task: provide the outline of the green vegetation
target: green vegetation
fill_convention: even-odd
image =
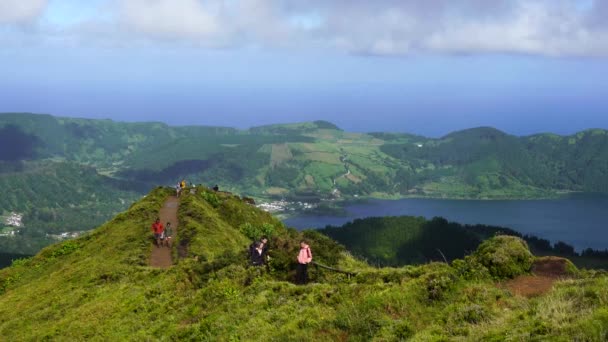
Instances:
[[[520,258],[513,264],[520,265],[528,265],[528,245],[535,255],[552,255],[571,258],[578,267],[608,269],[608,255],[607,251],[585,250],[579,255],[572,246],[560,241],[552,245],[548,240],[521,234],[508,228],[482,225],[463,225],[438,217],[428,220],[422,217],[400,216],[402,217],[374,217],[354,220],[339,227],[329,226],[318,231],[344,245],[354,255],[374,265],[387,266],[400,266],[457,259],[461,259],[478,248],[476,254],[486,254],[482,259],[490,262],[494,259],[489,256],[494,255],[498,264],[477,264],[478,266],[488,268],[493,275],[498,273],[502,276],[519,274],[519,271],[506,269],[500,264],[500,260],[508,260],[513,257]],[[502,235],[499,239],[488,240],[498,235]],[[518,245],[520,241],[525,241],[523,246]],[[508,245],[507,249],[501,248]]]
[[[0,237],[0,250],[31,254],[50,241],[46,233],[87,230],[103,222],[157,185],[170,185],[181,179],[208,186],[219,184],[221,189],[253,197],[302,199],[371,197],[394,198],[413,196],[422,197],[494,199],[517,198],[547,198],[574,191],[608,192],[608,134],[603,130],[589,130],[570,136],[544,134],[525,137],[516,137],[491,128],[476,128],[454,133],[435,139],[406,134],[376,133],[365,134],[345,132],[325,121],[256,127],[246,130],[204,126],[171,127],[161,123],[122,123],[109,120],[93,120],[56,117],[45,115],[11,113],[0,115],[0,183],[5,194],[0,200],[1,210],[23,212],[27,235],[13,241]]]
[[[519,238],[511,236],[498,236],[482,243],[471,257],[474,260],[475,264],[479,264],[484,266],[492,276],[498,279],[505,278],[512,278],[529,272],[534,261],[534,257],[528,248],[527,244]]]
[[[602,130],[590,130],[567,136],[547,134],[524,137],[512,136],[492,128],[481,127],[457,132],[435,139],[405,134],[374,133],[362,134],[341,131],[333,124],[324,121],[256,127],[243,131],[220,127],[171,127],[158,123],[118,123],[107,120],[72,119],[30,114],[2,114],[0,118],[0,129],[7,132],[6,136],[15,141],[27,141],[17,150],[4,151],[0,157],[4,162],[3,168],[12,168],[11,160],[38,159],[62,160],[93,166],[99,173],[146,184],[148,188],[156,184],[171,184],[183,176],[194,183],[219,184],[229,190],[259,196],[276,194],[296,196],[301,192],[312,193],[319,197],[331,197],[335,188],[345,195],[392,197],[415,196],[492,199],[553,197],[564,191],[608,192],[608,134]]]
[[[495,281],[515,274],[508,272],[491,273],[490,268],[479,267],[477,273],[469,272],[478,264],[496,266],[497,257],[507,269],[529,269],[526,245],[517,238],[494,238],[470,257],[449,264],[437,263],[396,268],[375,268],[353,258],[339,245],[316,231],[299,232],[285,227],[269,215],[243,202],[235,196],[220,194],[214,199],[202,192],[182,195],[179,212],[180,226],[175,251],[175,265],[166,270],[146,266],[152,246],[148,227],[172,189],[158,188],[126,211],[84,237],[48,247],[32,258],[14,261],[12,266],[0,271],[0,332],[9,341],[46,340],[204,340],[222,341],[245,340],[327,341],[336,340],[363,341],[394,341],[410,339],[414,341],[562,340],[602,341],[608,338],[608,276],[603,272],[581,271],[570,278],[558,281],[548,293],[531,299],[515,295]],[[252,227],[272,226],[271,265],[267,271],[247,267],[245,252],[249,239],[238,230],[247,223]],[[353,277],[311,266],[312,284],[298,287],[291,282],[298,239],[309,239],[316,262],[357,273]],[[514,246],[522,253],[503,252]],[[187,253],[178,256],[181,246],[187,246]]]
[[[0,173],[0,188],[5,189],[3,196],[0,196],[0,208],[8,212],[24,213],[23,224],[25,225],[16,236],[0,238],[0,251],[22,254],[34,254],[53,241],[46,234],[57,234],[62,232],[83,231],[90,230],[103,223],[113,216],[127,208],[129,204],[141,196],[129,183],[99,175],[93,168],[68,162],[19,162],[20,171]]]
[[[7,266],[10,266],[14,260],[23,259],[29,257],[28,255],[16,254],[0,252],[0,268],[3,268]]]

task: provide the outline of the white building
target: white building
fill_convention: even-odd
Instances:
[[[9,226],[19,227],[23,227],[22,218],[23,220],[23,214],[15,213],[16,212],[11,212],[5,219],[5,224]]]

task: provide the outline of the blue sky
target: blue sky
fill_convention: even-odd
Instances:
[[[459,1],[361,0],[96,0],[87,2],[71,0],[1,0],[0,11],[0,112],[12,111],[132,121],[153,120],[178,125],[193,124],[233,126],[244,128],[262,124],[326,119],[352,131],[397,131],[439,136],[454,130],[478,126],[492,126],[519,135],[550,131],[565,134],[592,127],[608,128],[608,2],[599,0],[465,0]]]

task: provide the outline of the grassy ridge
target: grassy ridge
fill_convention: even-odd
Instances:
[[[499,279],[527,272],[533,259],[524,242],[515,237],[491,239],[472,255],[451,265],[438,263],[397,268],[374,268],[354,259],[339,245],[316,232],[301,233],[283,227],[266,214],[230,196],[211,196],[206,191],[184,195],[179,212],[181,228],[177,246],[187,232],[191,255],[181,257],[175,266],[167,270],[153,269],[145,265],[151,248],[148,226],[171,191],[159,188],[125,212],[85,237],[46,248],[35,257],[16,262],[9,268],[0,271],[0,332],[5,340],[16,341],[53,339],[60,340],[266,340],[299,341],[315,340],[386,341],[411,339],[415,341],[562,340],[602,341],[608,337],[608,277],[604,273],[574,272],[574,277],[557,283],[552,291],[543,296],[530,299],[513,295],[495,283]],[[298,240],[304,235],[309,238],[316,261],[357,272],[353,278],[311,267],[314,284],[298,287],[289,282]],[[265,229],[272,235],[270,272],[262,274],[245,266],[242,244],[249,241],[246,234],[258,234]]]

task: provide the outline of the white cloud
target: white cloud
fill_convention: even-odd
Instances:
[[[608,16],[597,15],[601,10],[608,15],[608,1],[597,0],[593,6],[583,7],[575,0],[539,0],[483,1],[479,0],[457,1],[438,0],[422,2],[407,0],[399,1],[379,0],[374,2],[352,1],[329,1],[324,7],[324,18],[322,39],[338,48],[354,52],[384,55],[402,55],[412,53],[516,53],[558,56],[582,55],[587,56],[608,56]]]
[[[49,1],[45,0],[0,0],[0,24],[16,24],[30,21],[39,17],[46,7]]]
[[[220,47],[243,44],[264,45],[276,45],[281,46],[292,39],[296,32],[283,15],[277,1],[261,0],[242,0],[236,1],[226,0],[118,0],[118,17],[121,24],[129,31],[151,39],[167,39],[188,40],[201,45]]]
[[[331,49],[359,54],[388,55],[404,55],[420,53],[449,54],[454,53],[461,54],[508,53],[550,56],[597,56],[608,57],[608,0],[358,0],[107,0],[111,19],[93,23],[97,31],[106,32],[102,40],[96,35],[81,29],[89,26],[81,24],[63,32],[75,36],[80,35],[89,42],[114,40],[119,45],[128,45],[136,40],[145,40],[153,44],[157,40],[180,43],[187,42],[206,47],[236,47],[247,46],[322,49]],[[0,6],[23,4],[46,3],[41,0],[0,0]]]
[[[221,29],[221,24],[218,17],[218,8],[213,8],[216,6],[203,5],[202,1],[194,0],[123,0],[120,5],[120,16],[122,21],[130,28],[140,33],[163,37],[176,38],[202,38],[212,36],[218,34]]]

